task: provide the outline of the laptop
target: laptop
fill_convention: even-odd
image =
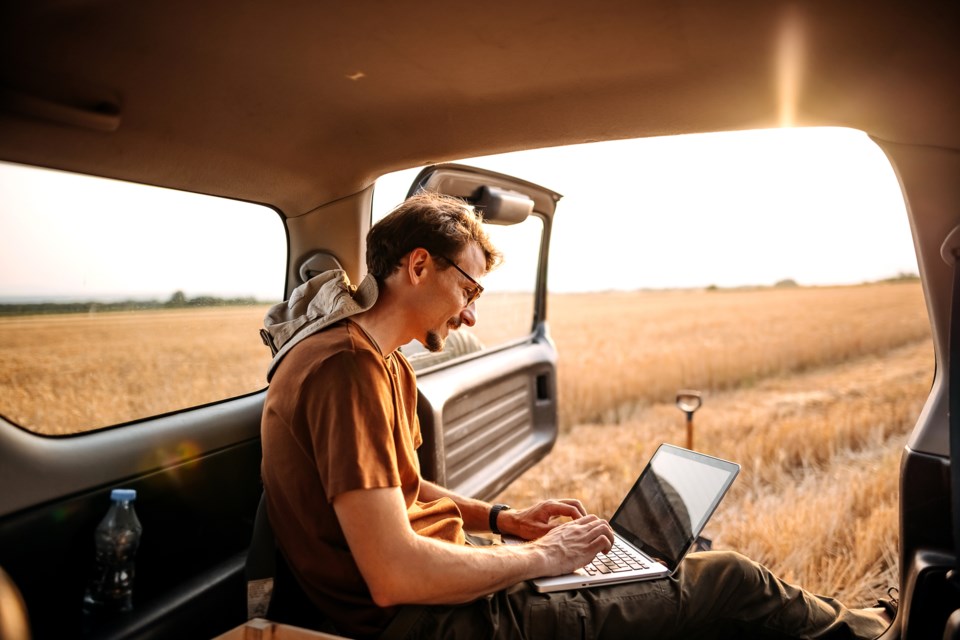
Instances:
[[[661,444],[609,522],[615,532],[616,544],[609,554],[600,554],[588,565],[568,575],[540,578],[533,580],[534,589],[542,593],[662,578],[672,575],[692,547],[740,470],[738,464],[667,444]]]

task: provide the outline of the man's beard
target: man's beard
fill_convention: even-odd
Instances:
[[[427,332],[425,339],[424,345],[427,350],[431,352],[436,353],[443,351],[445,344],[445,338],[441,337],[438,331],[431,331],[433,330]],[[453,318],[447,323],[450,331],[458,330],[463,322],[459,319],[461,318]]]
[[[424,345],[428,351],[435,353],[441,352],[444,349],[445,339],[440,336],[438,332],[434,331],[427,331],[426,338]]]

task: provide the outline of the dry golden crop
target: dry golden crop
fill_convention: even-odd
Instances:
[[[679,388],[718,390],[748,386],[771,375],[839,363],[863,355],[879,353],[929,337],[929,326],[919,282],[842,287],[711,291],[683,291],[553,295],[548,313],[552,334],[559,352],[558,377],[562,427],[568,427],[585,421],[615,422],[628,419],[639,406],[671,400]]]
[[[92,313],[0,318],[0,412],[8,419],[40,433],[62,435],[135,420],[248,393],[266,387],[265,372],[270,355],[258,336],[266,307],[229,307],[183,310]]]

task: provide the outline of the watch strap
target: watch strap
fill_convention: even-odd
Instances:
[[[507,505],[503,504],[495,504],[490,508],[489,521],[489,527],[492,533],[499,535],[502,533],[497,525],[497,520],[500,512],[511,508]]]

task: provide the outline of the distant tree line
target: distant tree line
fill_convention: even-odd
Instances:
[[[709,285],[703,289],[711,292],[725,290],[760,289],[773,288],[777,289],[790,288],[795,288],[803,286],[790,277],[776,282],[772,286],[762,285],[752,285],[728,287],[721,287],[715,284]],[[918,282],[920,279],[919,274],[907,272],[900,272],[895,276],[874,281],[869,281],[860,283],[864,285],[908,282]]]
[[[270,304],[252,297],[223,298],[214,296],[198,296],[190,299],[181,291],[177,291],[167,300],[130,300],[107,302],[96,301],[76,302],[0,303],[0,316],[47,314],[86,313],[117,311],[134,311],[225,306],[248,306]]]
[[[885,283],[908,282],[919,281],[920,279],[919,275],[915,273],[905,272],[899,272],[897,275],[880,281]]]

